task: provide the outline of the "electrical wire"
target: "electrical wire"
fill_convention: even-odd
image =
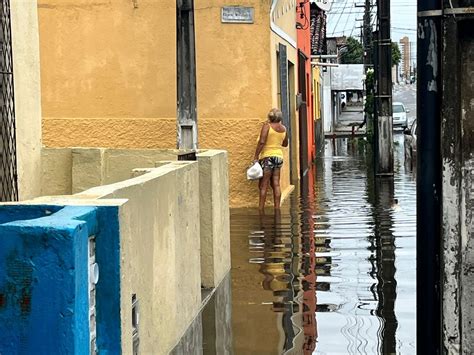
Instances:
[[[343,10],[338,18],[338,19],[334,28],[334,30],[336,29],[342,16],[342,14],[343,14],[346,7],[348,3],[348,0],[345,0],[344,5],[344,6]],[[334,34],[334,31],[331,33]]]

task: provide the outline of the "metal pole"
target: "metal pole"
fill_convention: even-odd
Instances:
[[[440,222],[441,176],[440,143],[441,110],[442,88],[440,77],[441,49],[441,2],[437,0],[418,0],[417,85],[417,119],[418,125],[417,160],[417,345],[417,354],[439,354],[441,347],[441,310],[440,287]]]
[[[378,54],[379,65],[377,73],[377,92],[376,96],[377,102],[377,121],[375,127],[375,132],[376,148],[375,152],[376,162],[375,167],[377,176],[393,176],[393,158],[392,97],[392,91],[391,68],[392,64],[391,55],[390,16],[390,0],[379,0],[378,5],[379,35],[378,46],[379,56]]]

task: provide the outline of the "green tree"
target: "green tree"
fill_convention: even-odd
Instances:
[[[341,55],[341,64],[362,64],[363,62],[364,50],[361,43],[356,39],[352,37],[348,37],[347,42],[346,48]],[[392,65],[398,65],[401,60],[401,52],[397,43],[392,41]]]
[[[341,60],[342,64],[362,64],[363,62],[363,57],[364,51],[362,46],[360,42],[356,39],[350,36],[347,40],[346,50],[341,54]]]
[[[392,65],[397,65],[400,63],[401,57],[401,53],[398,45],[396,42],[392,42],[392,61]]]

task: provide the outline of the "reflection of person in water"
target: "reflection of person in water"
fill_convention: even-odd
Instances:
[[[286,252],[284,242],[280,234],[281,228],[281,215],[279,210],[275,210],[274,216],[269,216],[261,215],[261,229],[265,231],[264,238],[264,261],[260,266],[260,271],[264,276],[264,280],[262,281],[262,285],[265,290],[280,291],[288,289],[288,281],[286,275],[284,259],[285,261]]]
[[[294,284],[299,283],[298,278],[299,275],[295,275],[293,270],[298,270],[293,263],[298,263],[299,259],[292,251],[291,244],[285,241],[285,237],[282,233],[282,228],[281,215],[279,210],[275,210],[274,216],[267,216],[261,215],[261,228],[264,232],[264,261],[260,266],[260,272],[265,276],[261,286],[266,290],[270,290],[276,299],[271,306],[274,312],[282,313],[281,325],[285,338],[282,352],[292,349],[294,345],[293,342],[296,334],[294,329],[293,320],[295,313],[299,312],[299,306],[296,301],[297,291]]]

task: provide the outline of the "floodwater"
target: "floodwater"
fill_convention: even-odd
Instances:
[[[416,329],[415,318],[415,276],[416,191],[414,171],[404,163],[403,134],[395,134],[395,175],[393,179],[375,179],[373,173],[372,155],[364,141],[344,139],[326,142],[324,157],[320,158],[279,214],[270,210],[262,217],[254,210],[232,210],[231,215],[231,246],[232,260],[231,283],[231,341],[233,354],[414,354]]]

